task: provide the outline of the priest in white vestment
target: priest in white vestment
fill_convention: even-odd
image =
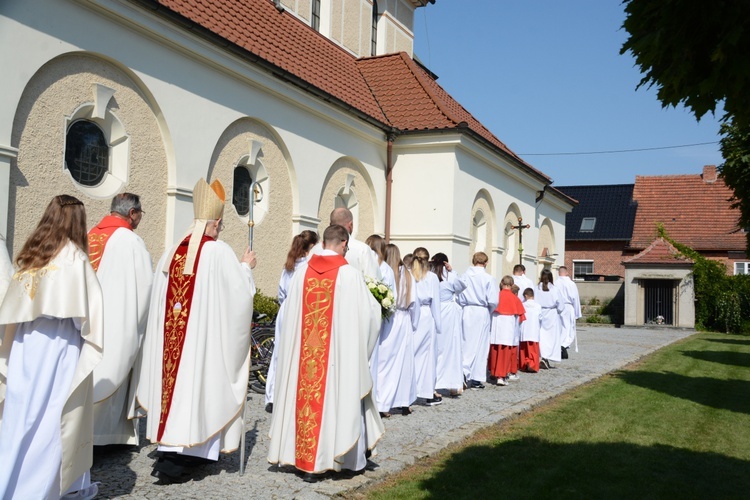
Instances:
[[[97,494],[97,483],[91,484],[89,470],[93,462],[93,369],[102,358],[102,292],[86,251],[85,209],[79,199],[66,195],[58,195],[49,204],[41,221],[17,256],[18,272],[14,275],[0,308],[0,498],[36,499],[57,498],[67,494],[80,498],[91,498]]]
[[[382,277],[377,255],[367,244],[351,237],[354,225],[353,216],[350,210],[344,207],[338,207],[331,212],[330,217],[330,225],[339,225],[345,228],[349,235],[348,250],[345,257],[348,264],[357,269],[365,276],[381,280]],[[323,251],[322,241],[313,247],[312,254],[319,254]]]
[[[578,352],[577,334],[576,327],[576,320],[581,317],[581,309],[579,293],[576,285],[569,276],[568,269],[564,266],[560,266],[558,273],[557,287],[559,291],[561,300],[563,303],[563,311],[560,315],[561,325],[561,339],[562,357],[567,359],[567,351],[570,346],[575,343],[575,351]]]
[[[347,264],[343,257],[350,236],[345,228],[333,225],[326,229],[323,238],[323,251],[309,259],[306,272],[296,273],[291,283],[287,299],[278,359],[274,410],[269,435],[268,461],[273,464],[289,464],[306,473],[305,481],[314,481],[325,471],[347,469],[357,471],[365,468],[368,451],[372,453],[384,430],[372,393],[372,383],[368,360],[377,340],[381,324],[381,307],[368,290],[359,271]]]
[[[457,303],[463,307],[462,320],[462,339],[463,369],[468,388],[475,389],[482,389],[487,379],[487,367],[490,344],[489,340],[491,321],[491,313],[498,306],[499,290],[497,280],[485,270],[489,257],[483,252],[476,252],[472,259],[472,266],[463,274],[461,279],[466,285],[466,289],[457,296]]]
[[[251,269],[256,263],[255,254],[247,248],[240,263],[231,247],[218,239],[222,226],[225,192],[218,180],[209,185],[201,178],[193,190],[194,223],[188,235],[174,248],[166,252],[159,261],[155,275],[146,334],[144,340],[137,396],[138,402],[148,414],[146,429],[146,438],[158,444],[159,457],[152,474],[164,483],[186,480],[187,466],[218,460],[220,452],[228,453],[237,450],[244,429],[243,410],[246,400],[249,369],[250,331],[255,288]]]
[[[89,233],[89,257],[101,285],[104,298],[104,342],[107,347],[103,360],[94,371],[94,445],[121,444],[138,445],[137,419],[135,413],[135,387],[132,375],[132,369],[138,355],[145,330],[153,276],[151,257],[142,239],[134,233],[143,215],[140,197],[131,193],[121,193],[113,198],[109,215],[104,217]]]

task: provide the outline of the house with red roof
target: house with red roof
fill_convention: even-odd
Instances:
[[[248,242],[248,224],[253,223],[254,247],[260,257],[255,280],[265,292],[274,290],[293,235],[305,229],[323,230],[334,207],[349,207],[355,219],[353,236],[363,241],[369,234],[382,234],[406,253],[419,246],[447,254],[457,271],[469,267],[472,254],[482,250],[490,256],[490,271],[500,278],[521,261],[531,275],[564,262],[565,216],[577,202],[553,186],[553,180],[519,157],[439,85],[439,78],[413,58],[413,20],[417,9],[441,7],[433,0],[8,0],[0,3],[0,64],[7,69],[0,98],[0,233],[6,235],[10,252],[18,250],[38,220],[47,200],[63,191],[84,199],[91,224],[107,213],[112,195],[125,191],[138,193],[148,214],[137,230],[155,257],[181,237],[192,220],[192,189],[198,179],[221,180],[228,193],[222,238],[240,254]],[[515,228],[521,220],[530,226],[522,235]]]

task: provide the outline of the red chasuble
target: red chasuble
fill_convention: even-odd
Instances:
[[[121,228],[125,228],[132,231],[130,224],[125,220],[115,216],[110,215],[104,217],[97,226],[91,229],[88,235],[89,256],[90,262],[94,270],[97,271],[101,261],[105,248],[107,242],[116,229]]]
[[[525,321],[525,309],[520,299],[508,289],[501,289],[499,296],[499,302],[494,312],[496,312],[502,315],[519,315],[519,323]]]
[[[313,472],[318,449],[326,387],[328,362],[330,350],[335,285],[339,269],[348,262],[341,256],[325,256],[315,255],[310,259],[304,280],[302,308],[302,327],[296,403],[296,468],[306,472]]]
[[[196,257],[196,272],[191,275],[183,275],[190,237],[186,237],[178,246],[170,264],[164,323],[164,336],[162,378],[162,392],[160,420],[157,435],[157,441],[161,440],[169,414],[188,323],[193,292],[197,275],[198,264],[203,246],[207,241],[214,241],[214,239],[204,235],[201,241]]]

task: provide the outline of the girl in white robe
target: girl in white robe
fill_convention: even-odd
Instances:
[[[540,346],[541,365],[544,369],[549,367],[549,361],[561,361],[561,334],[560,313],[564,310],[564,305],[556,288],[553,283],[553,275],[548,269],[544,269],[541,273],[541,278],[536,291],[535,298],[536,302],[541,306],[540,324]]]
[[[397,407],[405,416],[411,413],[409,407],[416,399],[416,383],[414,369],[414,357],[413,334],[419,322],[420,309],[417,305],[416,282],[401,260],[398,246],[388,243],[386,250],[386,260],[393,270],[398,272],[396,282],[396,311],[387,323],[388,327],[381,332],[378,365],[378,399],[379,411],[386,414]]]
[[[455,302],[455,297],[465,289],[466,285],[452,269],[445,254],[439,253],[432,258],[433,269],[439,280],[441,315],[441,334],[437,336],[436,388],[449,390],[451,395],[455,396],[462,392],[464,383],[462,364],[461,335],[461,326],[462,308]]]
[[[389,266],[385,259],[386,249],[386,244],[384,239],[376,233],[367,238],[365,242],[373,251],[377,256],[381,277],[381,281],[394,292],[394,300],[396,296],[395,276],[393,269]],[[384,332],[389,330],[391,326],[389,324],[392,320],[392,316],[382,319],[380,334],[378,341],[369,360],[370,364],[371,375],[373,382],[373,394],[377,405],[380,409],[378,385],[379,354],[380,348],[380,341]],[[387,418],[388,411],[380,411],[381,417]]]
[[[429,259],[429,254],[425,248],[419,247],[413,253],[412,272],[417,282],[417,294],[419,298],[420,318],[414,337],[415,371],[418,397],[424,399],[427,405],[433,406],[442,403],[442,397],[435,393],[436,385],[436,367],[437,357],[436,336],[441,335],[442,319],[440,300],[440,290],[438,277],[430,270]]]
[[[277,295],[279,307],[275,321],[274,346],[279,345],[281,338],[281,325],[283,318],[285,301],[292,278],[298,270],[306,266],[308,255],[312,248],[318,241],[318,234],[308,229],[295,236],[287,256],[287,260],[281,274]],[[278,354],[278,350],[274,349],[270,360],[265,387],[265,397],[266,411],[272,412],[276,374],[276,369]],[[300,272],[304,272],[304,268]]]
[[[0,400],[0,498],[59,498],[67,493],[80,498],[92,498],[98,491],[97,483],[91,484],[89,471],[93,456],[93,368],[102,359],[102,293],[95,273],[88,260],[84,206],[72,196],[62,195],[53,198],[37,228],[27,241],[15,261],[19,268],[0,307]]]

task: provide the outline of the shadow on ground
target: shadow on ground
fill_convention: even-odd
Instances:
[[[750,353],[742,352],[718,351],[696,351],[680,351],[683,355],[691,357],[695,359],[706,361],[747,368],[750,367]]]
[[[705,338],[704,341],[711,342],[736,345],[750,345],[750,338],[736,338],[731,339],[723,338]]]
[[[92,481],[101,481],[99,488],[99,498],[112,498],[129,494],[133,492],[136,486],[137,474],[131,466],[131,462],[137,459],[143,448],[151,445],[145,438],[144,425],[140,425],[140,445],[136,447],[121,445],[98,446],[94,448],[94,461],[91,471]],[[220,454],[219,460],[215,463],[193,467],[189,469],[189,480],[200,481],[209,476],[217,475],[222,471],[229,473],[239,473],[240,455],[239,451],[227,454]],[[249,459],[258,437],[258,420],[251,429],[246,430],[246,446],[245,461]],[[151,460],[156,460],[156,449],[147,454]],[[157,478],[150,478],[155,483]]]
[[[556,444],[536,438],[524,438],[494,445],[472,446],[450,457],[444,467],[431,478],[421,481],[419,485],[431,498],[520,498],[670,498],[678,494],[693,498],[739,498],[745,496],[750,485],[750,477],[747,473],[750,463],[714,453],[699,453],[663,445],[643,446],[625,443],[584,443]],[[415,492],[403,492],[408,496]]]
[[[750,414],[750,400],[747,396],[750,392],[750,382],[742,380],[723,380],[707,377],[689,377],[673,373],[665,373],[630,371],[623,371],[616,374],[618,378],[630,384],[645,388],[718,409],[723,409],[745,414]]]

